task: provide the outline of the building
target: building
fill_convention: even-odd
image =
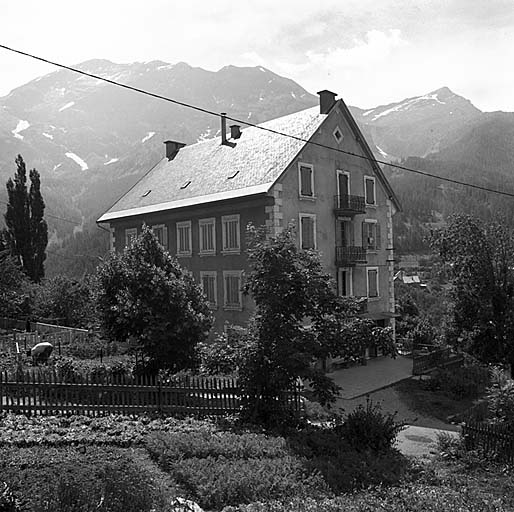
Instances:
[[[394,324],[394,308],[392,216],[401,206],[345,103],[329,91],[321,91],[319,106],[242,130],[235,124],[227,131],[225,114],[221,114],[221,137],[186,146],[180,142],[166,141],[166,156],[97,221],[110,224],[112,249],[120,251],[139,233],[144,223],[151,226],[164,247],[179,258],[181,264],[192,271],[210,302],[216,319],[215,330],[219,332],[228,324],[244,325],[253,311],[251,299],[240,292],[247,265],[245,250],[245,230],[247,224],[266,225],[275,233],[292,220],[297,224],[299,246],[303,248],[314,248],[320,251],[324,269],[335,278],[340,294],[367,298],[367,315],[381,325]],[[261,128],[289,134],[295,138],[283,136]]]

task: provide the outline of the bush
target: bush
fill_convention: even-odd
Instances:
[[[8,484],[0,481],[0,512],[17,512],[16,500]]]
[[[395,421],[396,413],[383,413],[380,404],[374,404],[368,397],[365,407],[361,405],[349,414],[342,425],[339,427],[339,431],[343,437],[355,450],[360,451],[370,450],[374,452],[381,452],[392,448],[400,431],[405,428],[404,424]]]
[[[158,432],[150,435],[146,444],[148,451],[163,467],[167,468],[177,460],[181,460],[185,458],[205,458],[210,457],[217,458],[222,457],[226,459],[249,459],[282,457],[287,455],[287,447],[284,439],[279,437],[269,437],[262,434],[247,433],[243,434],[238,434],[227,432],[174,432],[166,433]]]
[[[445,368],[439,369],[432,373],[430,380],[426,381],[425,385],[427,389],[434,391],[438,391],[450,398],[458,400],[469,398],[478,398],[485,390],[489,383],[489,370],[486,366],[480,365],[471,365],[457,368]]]
[[[218,509],[228,505],[234,505],[266,499],[287,498],[292,498],[296,496],[326,496],[327,488],[322,477],[315,473],[309,474],[300,460],[290,456],[286,457],[239,460],[209,457],[178,460],[171,464],[168,469],[174,480],[190,494],[197,503],[204,508],[211,509]]]
[[[155,485],[152,475],[143,470],[130,454],[121,450],[105,449],[95,447],[69,448],[33,448],[20,449],[2,449],[0,460],[0,473],[20,499],[20,509],[37,512],[58,512],[103,510],[111,512],[141,512],[154,510],[163,510],[161,506],[164,501],[163,491]]]
[[[487,393],[488,408],[491,416],[490,422],[514,429],[514,381],[507,378],[500,369],[495,369],[492,373],[492,384]]]

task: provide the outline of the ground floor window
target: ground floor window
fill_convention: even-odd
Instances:
[[[351,268],[338,268],[338,292],[340,296],[348,297],[353,295],[352,270]]]
[[[367,298],[375,298],[379,297],[379,290],[378,271],[378,267],[367,267]]]
[[[224,283],[224,307],[227,309],[242,309],[242,294],[241,285],[242,287],[241,279],[242,271],[223,271]]]
[[[217,275],[216,271],[201,271],[200,274],[200,279],[202,290],[207,299],[208,302],[211,307],[217,306]]]

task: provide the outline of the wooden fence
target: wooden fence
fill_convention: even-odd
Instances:
[[[236,414],[240,411],[242,396],[240,388],[236,379],[212,377],[188,377],[171,381],[165,381],[153,376],[130,377],[126,376],[112,376],[100,379],[91,375],[77,376],[71,378],[53,373],[36,371],[13,375],[0,372],[0,411],[19,413],[30,415],[76,414],[91,416],[99,416],[110,414],[135,415],[153,413],[169,415],[181,414],[201,416],[212,416]],[[292,390],[284,392],[277,399],[277,409],[287,408],[297,413],[302,410],[301,387],[295,386]]]
[[[493,455],[499,460],[510,463],[514,463],[514,431],[498,425],[492,425],[481,423],[468,422],[462,425],[462,434],[464,438],[466,449],[470,450],[474,449],[481,448],[487,453]]]
[[[460,354],[454,354],[452,355],[449,347],[445,347],[445,348],[434,350],[425,354],[413,353],[413,375],[420,375],[441,366],[457,365],[461,365],[464,357]]]

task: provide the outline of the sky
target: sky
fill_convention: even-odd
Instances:
[[[191,65],[214,71],[226,65],[247,66],[263,66],[278,74],[292,79],[312,93],[325,89],[333,90],[349,104],[365,109],[424,94],[444,86],[467,98],[483,111],[514,111],[514,0],[253,0],[180,0],[89,0],[81,2],[58,0],[0,0],[0,44],[71,66],[96,57],[120,63],[157,60],[173,63],[184,61]],[[54,67],[0,49],[0,96],[41,75],[54,71]]]

